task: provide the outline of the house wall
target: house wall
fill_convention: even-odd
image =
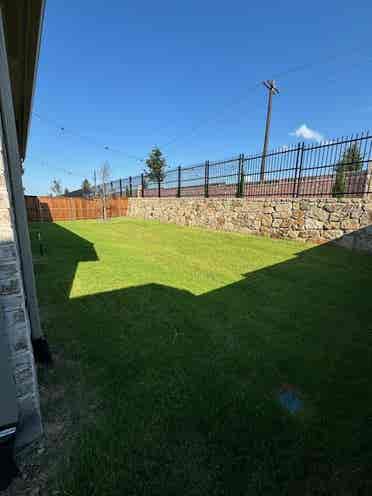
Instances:
[[[337,199],[264,199],[260,200],[204,198],[129,198],[128,216],[148,219],[152,219],[184,225],[197,226],[220,230],[266,235],[273,237],[285,238],[316,242],[327,242],[334,240],[339,244],[346,247],[372,252],[372,197],[362,199],[349,198]]]
[[[36,372],[31,342],[31,334],[29,320],[27,312],[20,266],[20,259],[14,222],[12,198],[10,188],[9,173],[5,151],[2,147],[0,159],[0,306],[2,331],[7,335],[10,347],[11,361],[16,391],[19,416],[19,421],[17,431],[16,446],[20,448],[28,444],[41,435],[42,429]]]

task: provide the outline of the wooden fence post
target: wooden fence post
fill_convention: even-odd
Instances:
[[[43,222],[42,208],[41,203],[38,197],[37,196],[38,207],[39,217],[39,221],[42,222]]]
[[[70,200],[71,219],[72,220],[76,220],[77,215],[76,212],[76,205],[72,198]]]

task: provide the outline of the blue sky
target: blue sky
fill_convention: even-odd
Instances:
[[[308,128],[326,139],[369,129],[372,117],[372,56],[370,51],[372,8],[371,1],[313,1],[309,3],[284,2],[210,1],[118,1],[80,0],[76,2],[49,0],[47,4],[37,83],[24,179],[27,194],[46,194],[53,178],[61,179],[63,187],[78,188],[84,177],[92,178],[93,170],[108,160],[114,178],[137,174],[145,166],[137,158],[144,158],[155,144],[163,150],[170,167],[226,157],[240,153],[254,153],[262,149],[267,99],[261,80],[275,78],[281,93],[274,99],[270,148],[292,143],[304,138],[317,139]]]

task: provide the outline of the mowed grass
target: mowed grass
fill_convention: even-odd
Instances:
[[[347,495],[372,493],[372,307],[371,303],[372,257],[329,246],[313,246],[300,243],[180,227],[131,219],[106,222],[86,221],[31,225],[38,290],[44,325],[51,345],[63,350],[64,356],[80,363],[84,384],[94,395],[97,407],[93,414],[82,404],[81,418],[93,418],[88,422],[77,422],[77,438],[58,482],[62,494],[78,496],[129,495]],[[292,385],[303,402],[303,409],[295,415],[286,411],[278,402],[278,392],[284,383]],[[38,256],[36,232],[40,229],[47,252],[42,259]]]

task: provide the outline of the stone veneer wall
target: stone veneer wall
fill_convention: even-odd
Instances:
[[[0,321],[1,325],[0,332],[4,332],[9,342],[19,411],[19,422],[17,432],[16,446],[20,448],[37,438],[42,432],[41,417],[40,413],[38,387],[31,341],[30,325],[27,314],[16,239],[7,177],[3,158],[0,154]]]
[[[327,242],[337,239],[337,243],[346,247],[372,252],[372,197],[361,199],[350,198],[334,199],[258,199],[254,200],[240,199],[198,198],[129,198],[128,216],[148,219],[152,219],[184,225],[205,227],[212,229],[264,235],[274,237],[295,239],[316,242]]]

